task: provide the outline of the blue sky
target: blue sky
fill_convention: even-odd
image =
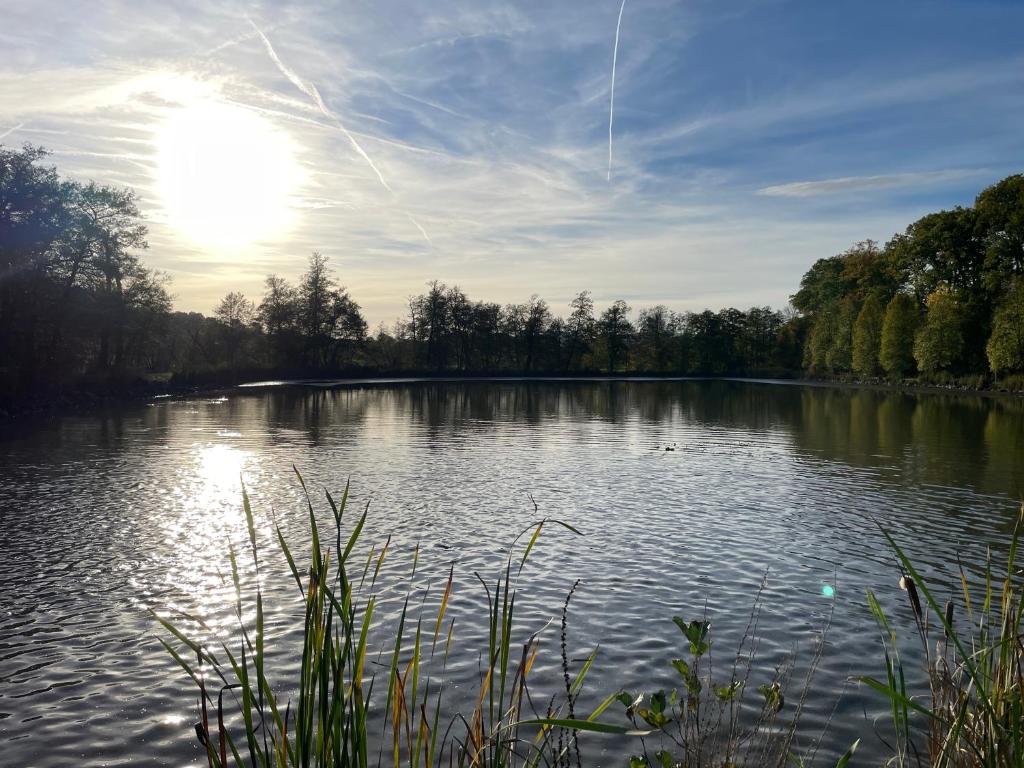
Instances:
[[[310,250],[322,250],[373,323],[393,320],[429,278],[460,285],[473,297],[508,302],[539,293],[559,312],[580,289],[591,289],[599,305],[624,297],[635,309],[662,302],[676,309],[785,304],[809,264],[867,237],[884,240],[926,211],[970,202],[981,188],[1024,167],[1024,2],[670,2],[625,0],[617,62],[611,179],[607,180],[609,99],[618,2],[464,2],[126,3],[68,0],[52,4],[0,1],[0,143],[39,143],[54,150],[53,162],[72,175],[136,188],[151,228],[149,263],[170,273],[178,307],[208,311],[228,289],[257,297],[265,274],[298,275]],[[180,111],[210,101],[244,111],[285,139],[297,172],[287,194],[288,225],[262,233],[257,241],[227,246],[187,237],[162,191],[160,153],[167,123]],[[256,144],[249,152],[257,169],[263,154]]]

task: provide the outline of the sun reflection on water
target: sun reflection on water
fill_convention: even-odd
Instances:
[[[160,554],[163,578],[161,585],[144,584],[132,577],[133,591],[151,605],[160,607],[162,617],[184,624],[182,628],[212,641],[226,637],[237,620],[234,589],[228,559],[228,551],[245,552],[247,529],[241,502],[242,475],[250,482],[258,476],[255,455],[250,451],[227,442],[196,442],[181,456],[176,479],[165,501],[171,514],[160,515],[166,545]],[[254,577],[249,559],[238,557],[239,577],[246,580]],[[183,612],[203,622],[205,629],[182,617]],[[243,620],[248,611],[243,606]]]
[[[199,494],[193,496],[201,504],[207,505],[223,500],[224,492],[229,489],[237,495],[239,481],[247,453],[233,445],[219,443],[199,446],[193,455],[192,469],[196,478],[202,486]]]

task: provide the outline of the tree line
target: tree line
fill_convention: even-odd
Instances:
[[[141,376],[178,378],[184,382],[234,381],[255,376],[402,372],[556,374],[593,373],[762,376],[811,375],[946,381],[967,376],[1007,378],[1024,370],[1024,176],[1012,176],[983,191],[972,206],[927,215],[882,246],[869,240],[811,266],[784,312],[765,307],[678,313],[661,304],[634,310],[622,299],[599,309],[589,291],[580,291],[560,312],[536,294],[518,305],[474,300],[458,287],[434,281],[408,300],[404,316],[370,333],[359,305],[339,283],[326,258],[315,252],[295,282],[270,274],[258,298],[230,291],[209,314],[173,311],[166,276],[143,265],[147,232],[132,191],[71,181],[46,164],[44,151],[27,145],[20,150],[0,150],[0,396],[15,397],[88,383],[129,381]]]
[[[46,152],[26,145],[22,151],[0,149],[0,385],[0,393],[15,394],[74,382],[85,374],[105,378],[129,371],[148,371],[156,367],[151,341],[163,333],[171,308],[166,276],[144,266],[138,253],[148,246],[134,195],[132,191],[63,179],[54,168],[42,164]]]
[[[471,300],[460,288],[433,280],[424,293],[409,298],[407,314],[390,326],[382,325],[370,335],[358,305],[336,284],[324,257],[315,252],[295,286],[275,274],[266,278],[264,294],[255,302],[234,291],[224,296],[210,319],[197,314],[172,314],[170,338],[176,338],[175,347],[187,353],[184,358],[172,354],[170,366],[184,375],[202,378],[204,371],[227,370],[248,375],[263,370],[302,375],[360,370],[377,372],[455,374],[492,373],[545,374],[646,372],[718,375],[782,374],[799,364],[800,346],[783,313],[766,308],[678,314],[661,305],[640,310],[635,321],[630,321],[631,308],[621,299],[597,313],[590,291],[581,291],[569,304],[565,318],[554,313],[546,301],[536,295],[520,305]]]
[[[993,377],[1003,379],[1024,372],[1024,175],[1013,175],[980,192],[972,207],[960,207],[923,216],[882,246],[870,240],[856,244],[843,254],[817,261],[803,277],[791,304],[808,323],[803,366],[811,374],[853,375],[859,378],[917,379],[928,382],[983,382]]]
[[[617,300],[598,313],[590,291],[580,291],[568,304],[565,316],[557,314],[544,299],[536,295],[517,305],[471,300],[461,289],[433,280],[425,293],[410,298],[407,315],[389,328],[380,327],[367,348],[371,364],[378,368],[462,372],[572,373],[577,372],[623,373],[631,372],[723,375],[785,370],[799,355],[799,349],[784,332],[787,317],[769,308],[677,313],[662,305],[639,309],[635,320],[630,319],[632,310],[624,300]]]

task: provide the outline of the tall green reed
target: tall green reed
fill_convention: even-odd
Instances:
[[[959,560],[959,595],[952,594],[944,606],[939,603],[934,586],[929,585],[889,533],[882,530],[902,573],[900,585],[907,595],[926,666],[928,690],[920,694],[909,689],[894,626],[870,590],[866,598],[881,632],[886,672],[885,681],[863,676],[861,681],[884,695],[889,703],[894,735],[892,766],[928,765],[934,768],[1020,768],[1024,763],[1024,637],[1021,626],[1024,597],[1016,556],[1024,530],[1024,508],[1022,504],[1003,567],[996,567],[989,549],[980,585],[973,588]]]
[[[528,684],[541,647],[542,627],[520,643],[513,637],[519,579],[545,527],[555,527],[579,535],[574,527],[558,520],[542,519],[530,525],[511,543],[503,568],[491,582],[475,574],[487,597],[487,636],[478,691],[472,699],[472,708],[443,721],[444,675],[456,639],[454,622],[446,616],[453,590],[454,566],[449,573],[437,611],[428,615],[415,609],[414,594],[419,551],[414,552],[409,584],[387,651],[386,682],[367,670],[380,595],[375,589],[391,543],[370,548],[359,566],[354,560],[370,507],[365,506],[347,534],[349,485],[337,501],[325,490],[334,530],[322,531],[304,480],[295,470],[306,500],[310,545],[302,566],[275,519],[274,536],[302,602],[302,638],[300,662],[294,679],[280,680],[268,663],[268,642],[261,572],[261,544],[248,494],[241,491],[254,579],[243,578],[234,546],[228,552],[235,598],[235,629],[230,639],[220,639],[202,618],[179,610],[174,617],[153,614],[172,638],[159,641],[198,688],[200,717],[195,729],[210,768],[225,768],[230,765],[264,768],[365,768],[371,764],[416,768],[446,765],[503,768],[569,764],[579,731],[626,733],[629,729],[596,721],[614,698],[609,696],[588,719],[576,719],[572,707],[596,653],[596,648],[566,687],[564,699],[553,699],[542,714],[534,710]],[[382,733],[374,728],[383,719]]]

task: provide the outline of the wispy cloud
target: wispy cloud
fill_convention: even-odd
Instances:
[[[248,19],[253,28],[262,41],[270,58],[285,77],[301,91],[312,99],[321,113],[330,120],[335,123],[351,144],[358,154],[362,157],[377,176],[382,186],[391,191],[390,187],[378,167],[333,111],[327,107],[315,85],[302,79],[281,60],[267,36],[262,31],[252,20]]]
[[[921,187],[968,179],[988,177],[992,175],[991,169],[951,169],[945,170],[862,176],[855,176],[816,180],[792,182],[769,186],[757,190],[757,194],[775,197],[802,198],[836,194],[869,192],[890,189]]]
[[[808,131],[824,127],[842,135],[844,122],[851,116],[872,116],[878,128],[903,126],[915,112],[944,119],[950,126],[958,126],[967,115],[956,109],[956,105],[977,98],[989,108],[996,93],[1006,93],[1008,102],[1003,108],[1013,110],[1019,108],[1024,80],[1024,57],[1016,53],[997,57],[985,53],[980,61],[958,66],[939,64],[925,71],[880,75],[858,69],[838,76],[824,77],[738,104],[715,110],[701,109],[695,113],[664,121],[638,140],[651,152],[689,142],[693,148],[705,149],[794,135],[800,140]],[[899,121],[894,115],[904,115]]]
[[[885,29],[874,23],[883,0],[781,15],[773,3],[739,0],[724,12],[719,4],[662,0],[625,3],[545,3],[513,6],[499,0],[385,1],[339,7],[319,0],[267,5],[250,25],[235,0],[181,0],[163,5],[66,0],[50,19],[28,10],[9,13],[0,35],[6,51],[0,69],[0,123],[50,147],[62,172],[137,189],[150,227],[148,263],[172,272],[178,307],[208,311],[228,289],[258,295],[265,272],[295,277],[314,248],[326,254],[373,321],[394,319],[405,298],[433,277],[461,285],[472,297],[518,302],[537,291],[558,308],[584,287],[607,300],[621,295],[683,309],[785,302],[808,264],[867,236],[882,240],[934,207],[967,204],[981,186],[1020,169],[1024,150],[1024,64],[1015,30],[1024,25],[1024,7],[953,0],[923,37],[912,9],[888,9]],[[232,252],[212,252],[182,238],[165,216],[155,165],[162,122],[180,106],[206,99],[251,110],[292,142],[303,179],[291,200],[297,225],[285,236]],[[611,50],[619,99],[609,89],[609,42],[615,13],[617,43]]]

